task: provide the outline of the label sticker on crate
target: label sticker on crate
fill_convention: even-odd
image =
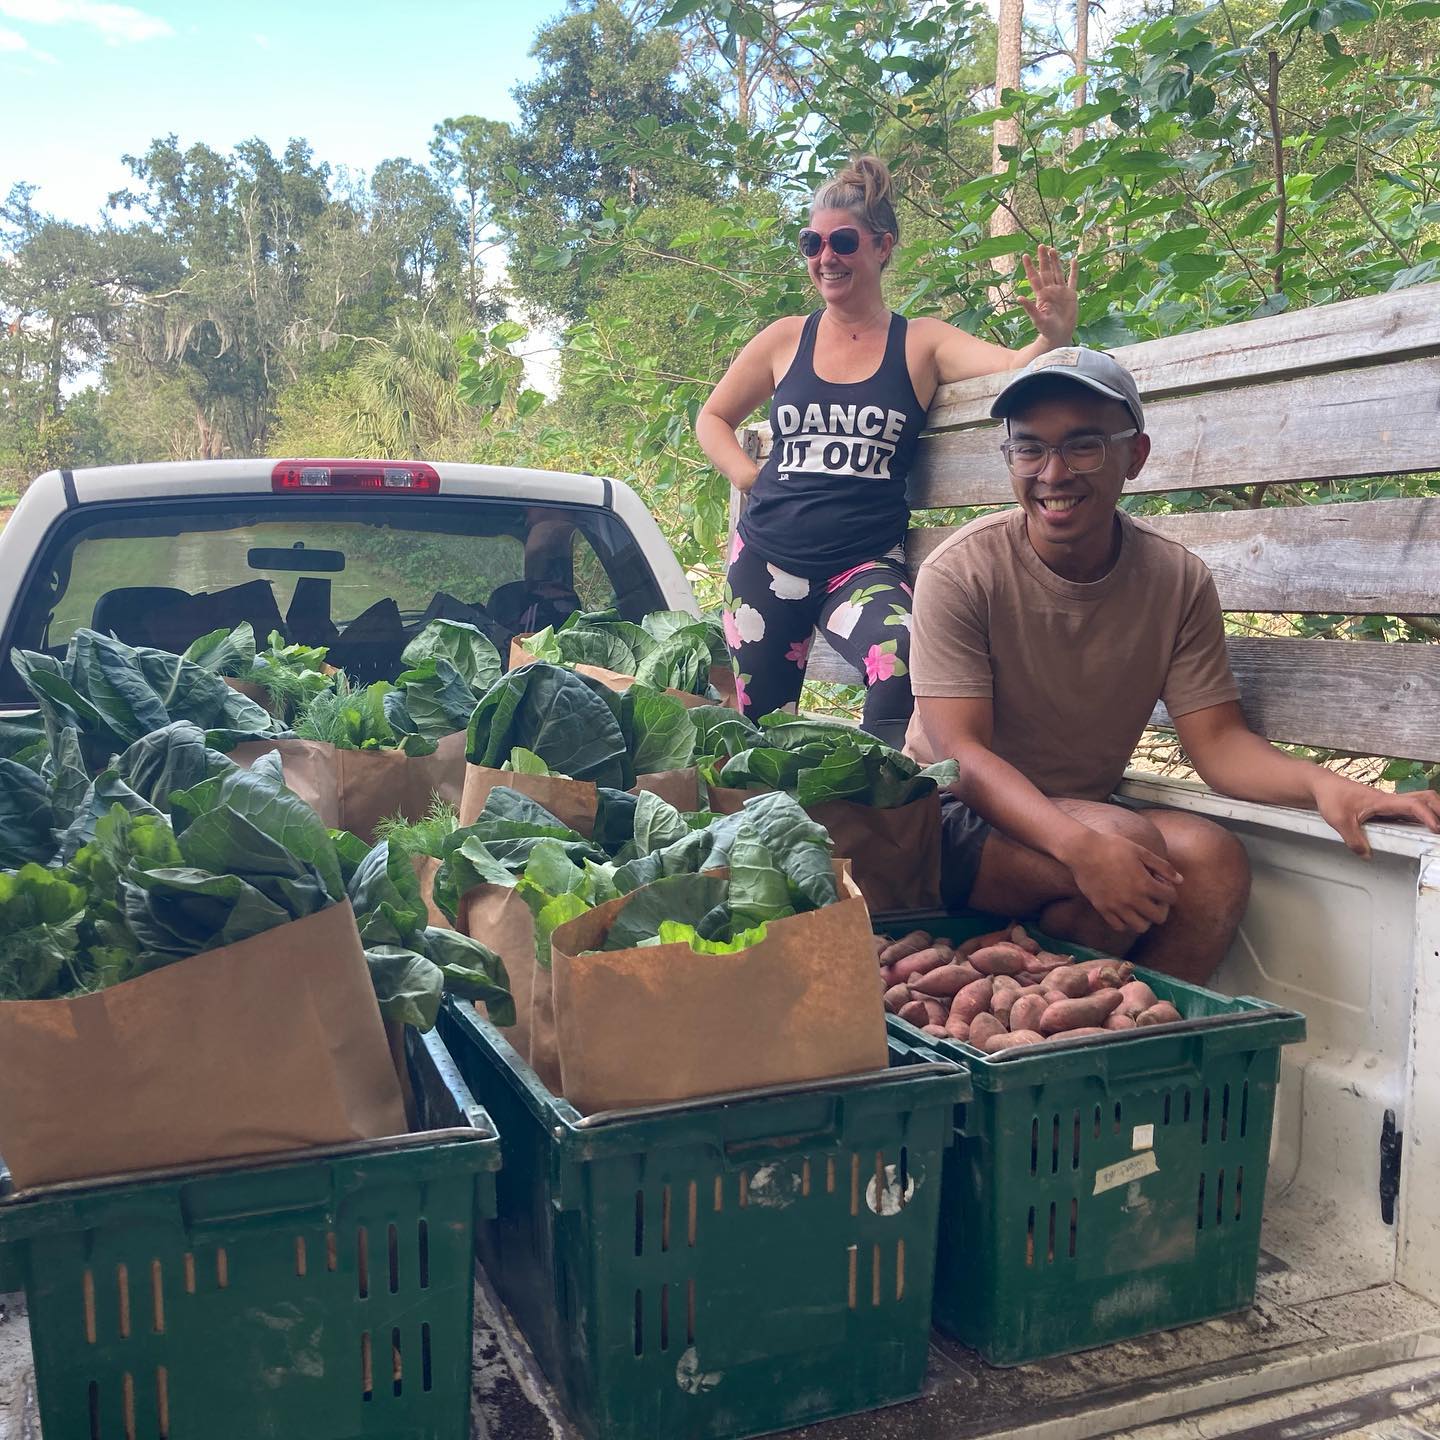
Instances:
[[[1153,1148],[1154,1140],[1154,1123],[1133,1126],[1132,1134],[1132,1150],[1139,1151]]]
[[[1148,1150],[1124,1160],[1097,1170],[1092,1195],[1098,1195],[1159,1172],[1158,1162],[1154,1150]]]

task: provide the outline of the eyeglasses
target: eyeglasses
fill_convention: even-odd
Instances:
[[[1081,474],[1094,472],[1104,465],[1108,452],[1108,443],[1134,437],[1140,432],[1133,427],[1110,435],[1097,434],[1074,436],[1056,447],[1035,439],[1008,439],[999,446],[1010,473],[1018,478],[1032,478],[1039,475],[1047,467],[1051,454],[1058,453],[1071,472]]]
[[[854,254],[859,248],[862,239],[858,228],[847,226],[835,229],[827,235],[810,228],[802,229],[798,237],[798,244],[801,254],[808,258],[814,258],[820,254],[827,240],[833,253],[842,256]]]

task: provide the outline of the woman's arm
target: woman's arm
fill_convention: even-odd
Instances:
[[[1017,351],[982,340],[950,325],[944,326],[946,333],[936,346],[937,383],[941,384],[1022,367],[1042,353],[1072,343],[1078,314],[1077,261],[1072,259],[1067,274],[1058,252],[1051,246],[1039,246],[1034,261],[1023,255],[1022,262],[1034,298],[1018,297],[1018,302],[1035,324],[1038,338]]]
[[[759,474],[756,462],[746,454],[734,432],[774,392],[774,357],[778,332],[789,322],[781,321],[769,326],[745,346],[712,392],[696,419],[695,429],[698,441],[710,462],[739,491],[748,492]]]

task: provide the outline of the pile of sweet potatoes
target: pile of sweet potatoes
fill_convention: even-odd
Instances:
[[[931,1035],[964,1041],[988,1054],[1058,1040],[1179,1022],[1183,1018],[1173,1004],[1159,999],[1148,984],[1135,978],[1133,965],[1117,959],[1078,960],[1047,952],[1019,925],[957,943],[917,929],[897,939],[874,937],[886,1008]]]

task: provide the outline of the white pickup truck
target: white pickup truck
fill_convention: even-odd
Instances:
[[[1232,1317],[1003,1372],[937,1335],[925,1394],[913,1403],[796,1432],[822,1440],[1028,1436],[1064,1440],[1122,1432],[1191,1437],[1261,1433],[1296,1440],[1361,1431],[1388,1439],[1440,1431],[1440,845],[1426,832],[1371,825],[1372,861],[1357,860],[1314,815],[1228,800],[1186,783],[1134,775],[1123,798],[1195,809],[1229,824],[1251,852],[1256,884],[1242,932],[1214,985],[1306,1012],[1310,1038],[1285,1049],[1256,1306]],[[36,479],[0,538],[0,650],[58,648],[82,624],[174,650],[216,626],[242,621],[331,647],[358,674],[389,674],[409,633],[435,616],[467,619],[503,635],[541,626],[573,609],[614,605],[631,619],[657,607],[694,607],[683,573],[637,496],[624,484],[590,477],[478,466],[240,460],[49,473]],[[1285,317],[1135,348],[1128,356],[1149,398],[1158,459],[1147,471],[1154,489],[1422,469],[1440,464],[1440,286],[1291,318]],[[1215,569],[1227,610],[1440,613],[1440,500],[1307,507],[1308,532],[1276,510],[1228,510],[1192,537]],[[1273,738],[1437,759],[1435,653],[1430,648],[1281,640],[1269,659],[1237,646],[1235,659],[1252,719]],[[509,1334],[481,1280],[474,1399],[476,1435],[509,1440],[571,1433],[520,1343]],[[984,415],[988,381],[940,396],[920,473],[929,507],[1002,501]],[[23,1296],[0,1296],[0,1440],[39,1435],[30,1403]],[[1335,706],[1313,699],[1311,734],[1290,723],[1297,710],[1295,646],[1376,653],[1319,667]],[[1246,432],[1260,457],[1245,475],[1223,425],[1246,411],[1269,427]],[[0,712],[25,708],[25,693],[7,662],[0,665]],[[1206,473],[1190,438],[1203,435],[1218,468]],[[1383,747],[1400,733],[1422,736],[1405,750]],[[1422,428],[1427,458],[1403,434]],[[1317,550],[1321,512],[1332,526]]]

